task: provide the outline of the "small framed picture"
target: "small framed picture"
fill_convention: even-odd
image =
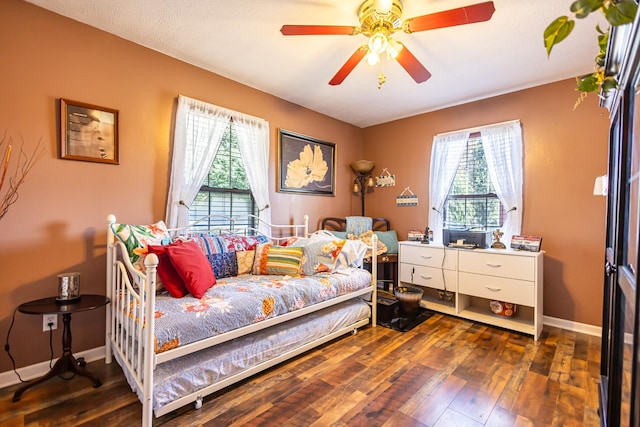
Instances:
[[[119,164],[118,137],[118,111],[113,109],[98,106],[64,99],[60,99],[60,158],[64,159],[113,164]]]
[[[279,133],[277,179],[277,191],[286,192],[319,195],[335,196],[335,161],[336,157],[335,144],[323,141],[307,136],[280,129]]]
[[[510,248],[516,250],[520,250],[534,252],[540,252],[542,237],[534,236],[530,236],[514,235],[511,239],[511,243]]]

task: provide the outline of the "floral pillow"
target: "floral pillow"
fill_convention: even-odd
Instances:
[[[334,271],[343,270],[353,268],[361,268],[368,248],[366,244],[360,240],[345,240],[345,243],[337,259],[334,267]]]
[[[349,233],[348,238],[351,240],[360,240],[368,246],[372,246],[372,237],[374,234],[374,232],[370,230],[357,236]],[[382,241],[378,240],[376,248],[376,255],[380,255],[387,252],[387,247]],[[368,249],[365,255],[365,258],[371,258],[371,249]]]
[[[333,272],[336,262],[341,251],[345,244],[345,240],[334,240],[323,240],[313,241],[307,244],[303,247],[304,251],[304,257],[302,265],[302,273],[307,276],[324,272]]]
[[[248,251],[237,251],[236,254],[238,269],[238,275],[251,274],[254,260],[255,250]]]
[[[225,244],[228,251],[234,251],[253,250],[258,244],[265,243],[268,239],[263,236],[245,236],[234,234],[223,234],[219,236]]]
[[[163,221],[160,221],[154,224],[146,225],[111,224],[112,231],[115,235],[125,246],[129,255],[131,262],[135,264],[139,262],[147,252],[147,245],[165,245],[171,243],[171,238]]]

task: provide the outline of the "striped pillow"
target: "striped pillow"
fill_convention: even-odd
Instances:
[[[266,266],[266,274],[271,275],[285,275],[296,276],[300,274],[300,269],[303,252],[303,247],[287,247],[271,245],[268,250]]]

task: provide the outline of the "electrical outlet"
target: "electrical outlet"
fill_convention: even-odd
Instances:
[[[51,329],[53,330],[57,329],[57,322],[58,316],[55,314],[46,314],[44,315],[43,316],[43,332],[49,331],[50,328],[49,325],[51,322]]]

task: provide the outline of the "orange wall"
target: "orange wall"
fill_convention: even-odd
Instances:
[[[544,264],[544,315],[594,325],[601,325],[605,213],[605,197],[592,196],[595,177],[607,173],[608,111],[598,106],[597,96],[590,95],[575,111],[571,111],[578,96],[573,79],[555,83],[371,127],[364,130],[365,155],[376,162],[375,175],[386,168],[396,176],[396,187],[377,188],[366,196],[367,216],[389,216],[404,239],[408,230],[414,228],[423,229],[427,225],[429,205],[428,194],[429,166],[433,136],[439,133],[519,119],[523,129],[524,157],[524,201],[522,233],[543,236]],[[395,196],[408,186],[419,196],[419,207],[395,207]]]
[[[376,161],[376,174],[386,167],[396,175],[397,187],[375,189],[367,198],[367,215],[389,217],[404,238],[409,228],[424,228],[427,216],[430,144],[436,133],[514,119],[522,119],[525,145],[525,191],[524,232],[544,236],[545,262],[545,315],[596,325],[600,325],[604,212],[604,199],[590,195],[594,177],[606,173],[608,117],[592,97],[575,112],[570,112],[577,95],[571,80],[381,125],[363,130],[309,110],[17,0],[0,1],[0,56],[3,60],[0,77],[0,132],[6,130],[17,141],[24,137],[25,148],[32,149],[39,138],[47,151],[20,190],[20,198],[0,222],[0,336],[5,336],[15,307],[24,301],[56,295],[56,275],[63,272],[80,271],[82,293],[104,293],[106,215],[113,212],[122,221],[141,224],[164,218],[175,98],[181,94],[269,120],[271,131],[271,203],[275,222],[300,221],[304,214],[310,214],[313,229],[321,217],[360,214],[359,198],[351,193],[353,174],[347,164],[362,157]],[[58,101],[60,97],[117,109],[120,113],[120,166],[57,159]],[[275,168],[278,127],[335,143],[337,148],[336,197],[327,197],[276,193]],[[40,362],[49,358],[47,334],[41,332],[41,318],[17,313],[10,346],[18,367]],[[74,353],[103,345],[104,311],[74,314],[73,341]],[[396,208],[395,196],[407,185],[421,197],[417,208]],[[12,368],[5,354],[0,357],[0,373]],[[54,335],[54,354],[60,354],[60,328]]]

